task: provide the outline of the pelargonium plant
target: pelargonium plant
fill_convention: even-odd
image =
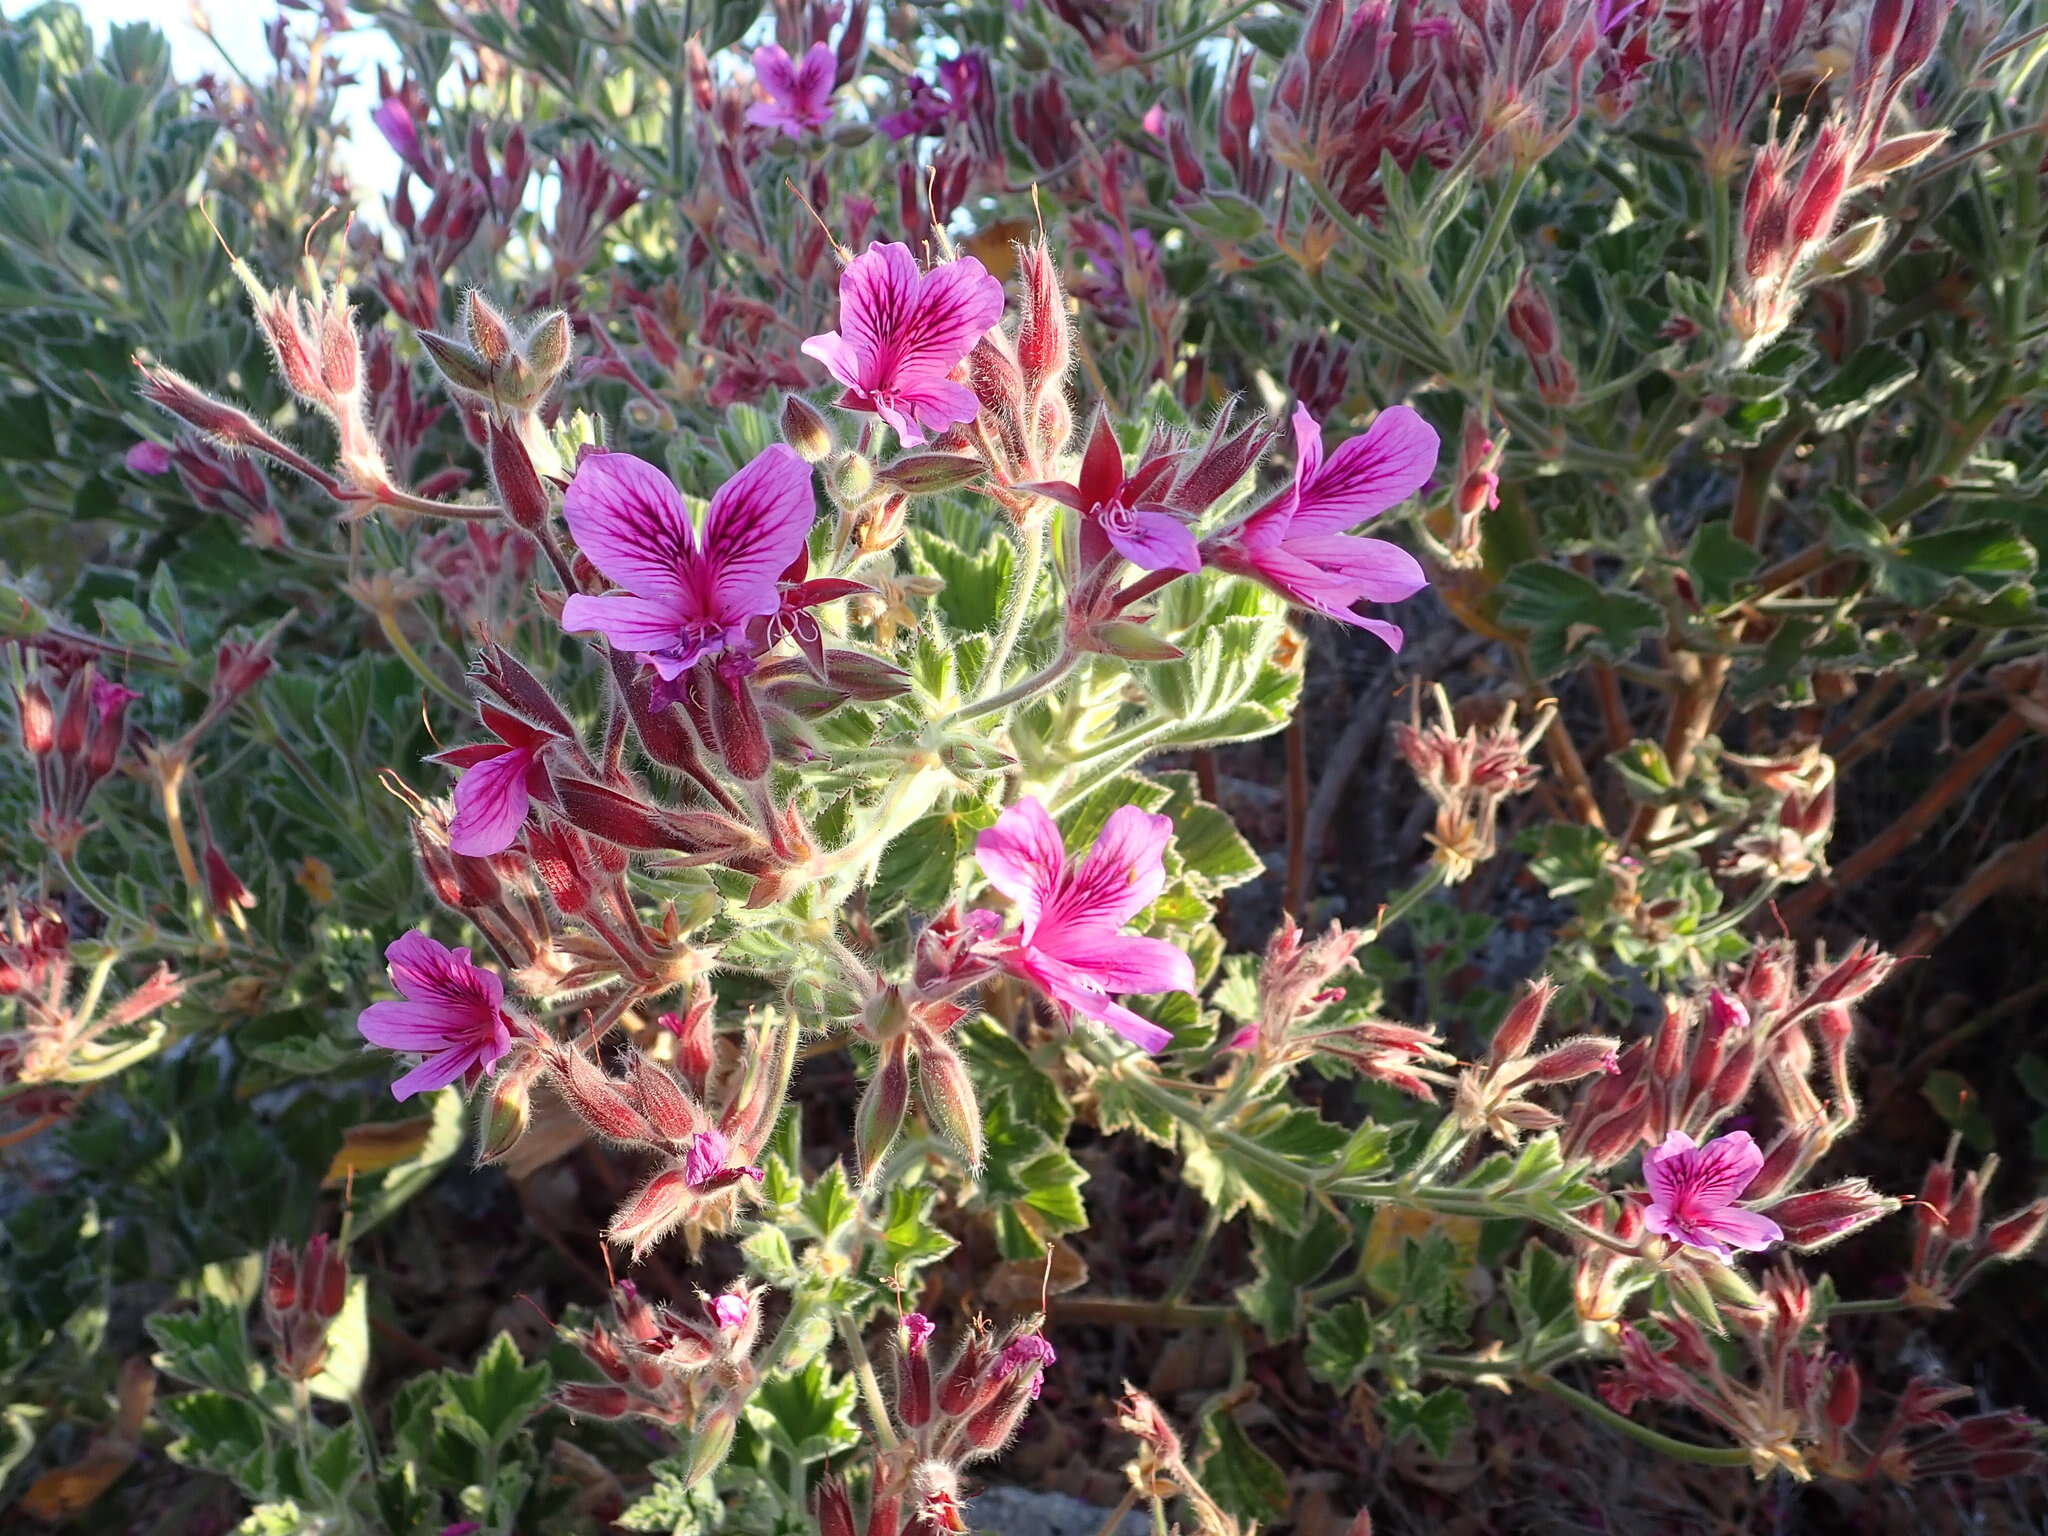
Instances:
[[[1453,1470],[1504,1412],[1756,1481],[1928,1488],[1981,1502],[2041,1461],[2032,1420],[1867,1344],[1865,1317],[1947,1313],[2041,1239],[2048,1200],[2001,1192],[1968,1109],[1918,1189],[1859,1128],[1882,988],[2048,852],[2038,831],[1988,853],[1899,935],[1824,923],[2048,723],[2038,584],[2045,43],[2032,15],[1946,0],[1118,5],[1072,0],[882,15],[864,3],[377,8],[394,53],[363,116],[398,166],[374,210],[341,168],[337,11],[280,13],[267,78],[176,83],[154,32],[121,27],[96,56],[77,12],[52,4],[0,25],[0,125],[12,150],[0,280],[48,314],[0,400],[10,550],[0,622],[17,727],[0,928],[0,1154],[24,1172],[0,1245],[0,1477],[30,1518],[120,1518],[124,1488],[165,1487],[205,1530],[966,1533],[977,1489],[1089,1419],[1137,1442],[1103,1498],[1217,1536],[1275,1523],[1367,1533],[1384,1448]],[[1979,733],[1855,848],[1834,847],[1856,764],[1944,713]],[[1223,1336],[1227,1361],[1190,1401],[1121,1330]],[[1545,905],[1528,965],[1483,960],[1516,870]],[[1370,798],[1346,780],[1377,742],[1388,770]],[[1829,1264],[1847,1239],[1897,1271]],[[1238,825],[1280,815],[1270,858]]]

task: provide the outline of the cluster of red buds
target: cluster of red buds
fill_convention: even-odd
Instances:
[[[19,740],[35,772],[37,807],[30,823],[31,834],[61,859],[72,857],[93,825],[87,818],[94,791],[113,771],[129,740],[128,708],[140,695],[113,680],[100,676],[93,665],[58,652],[42,652],[42,664],[22,669],[14,688]]]
[[[1459,883],[1497,852],[1498,820],[1503,803],[1532,788],[1540,772],[1529,756],[1554,717],[1554,706],[1544,705],[1530,730],[1519,734],[1514,729],[1515,705],[1510,701],[1500,708],[1490,724],[1460,727],[1442,685],[1434,686],[1439,719],[1426,726],[1421,721],[1419,695],[1414,698],[1411,722],[1394,726],[1395,744],[1438,809],[1431,837],[1435,850],[1434,861],[1448,883]]]
[[[1002,1451],[1041,1392],[1043,1372],[1057,1357],[1042,1332],[1043,1317],[1027,1318],[998,1339],[978,1320],[944,1369],[935,1366],[928,1347],[935,1326],[920,1313],[904,1317],[897,1330],[897,1367],[893,1411],[901,1436],[896,1448],[877,1457],[866,1519],[859,1519],[844,1484],[830,1477],[817,1488],[813,1505],[820,1536],[946,1536],[969,1531],[960,1482],[961,1467]]]
[[[569,1383],[556,1390],[555,1401],[572,1413],[613,1420],[636,1415],[670,1427],[686,1427],[691,1437],[685,1460],[684,1485],[692,1486],[718,1469],[730,1452],[742,1412],[760,1377],[753,1356],[761,1328],[761,1291],[740,1281],[714,1297],[699,1292],[701,1316],[686,1317],[668,1307],[650,1304],[631,1281],[623,1281],[613,1290],[611,1326],[599,1323],[568,1337],[603,1379],[593,1383]]]
[[[1481,565],[1484,516],[1499,506],[1499,469],[1505,445],[1505,430],[1490,424],[1486,412],[1475,409],[1467,411],[1461,434],[1457,475],[1452,485],[1449,502],[1451,526],[1443,560],[1455,570],[1474,570]]]
[[[273,500],[268,479],[252,458],[229,452],[190,434],[181,434],[167,456],[186,495],[202,510],[225,515],[239,524],[248,543],[258,549],[278,550],[285,544],[287,535],[281,512]]]
[[[1529,1051],[1558,988],[1546,978],[1528,982],[1522,996],[1510,1006],[1492,1040],[1485,1060],[1459,1074],[1453,1102],[1453,1119],[1467,1133],[1485,1131],[1512,1145],[1524,1133],[1538,1133],[1557,1128],[1563,1118],[1528,1097],[1534,1090],[1575,1082],[1595,1074],[1616,1075],[1619,1041],[1605,1037],[1578,1035],[1533,1056]]]
[[[1794,988],[1795,958],[1788,942],[1764,943],[1720,985],[1699,997],[1672,1003],[1655,1034],[1620,1051],[1617,1071],[1590,1086],[1573,1105],[1563,1132],[1567,1156],[1598,1169],[1614,1165],[1640,1145],[1656,1145],[1677,1130],[1698,1141],[1747,1103],[1760,1080],[1775,1111],[1776,1129],[1764,1141],[1765,1163],[1748,1189],[1753,1202],[1787,1196],[1767,1209],[1796,1247],[1810,1248],[1838,1238],[1897,1207],[1856,1180],[1827,1190],[1786,1195],[1857,1119],[1859,1108],[1848,1068],[1854,1003],[1883,981],[1894,961],[1865,944],[1854,947],[1836,962],[1817,957],[1802,989]],[[1815,1069],[1824,1068],[1827,1098],[1815,1093]]]
[[[1618,1411],[1627,1413],[1643,1400],[1678,1403],[1713,1423],[1748,1451],[1758,1477],[1783,1469],[1802,1481],[1818,1474],[1847,1480],[1884,1479],[1901,1485],[1923,1478],[1962,1474],[1995,1480],[2035,1470],[2042,1460],[2036,1427],[2022,1415],[2005,1411],[1956,1419],[1943,1408],[1970,1391],[1915,1377],[1902,1391],[1884,1428],[1873,1437],[1856,1433],[1865,1394],[1855,1364],[1828,1351],[1811,1287],[1789,1264],[1768,1274],[1754,1305],[1731,1310],[1744,1357],[1737,1361],[1692,1319],[1679,1313],[1655,1315],[1663,1343],[1626,1324],[1619,1330],[1620,1364],[1601,1385],[1602,1396]]]
[[[78,961],[71,954],[69,927],[58,909],[10,890],[0,911],[0,999],[13,1004],[16,1028],[0,1035],[0,1107],[11,1116],[41,1123],[67,1112],[74,1096],[66,1085],[84,1084],[113,1073],[156,1043],[132,1033],[183,996],[184,982],[162,965],[119,1000],[106,1000],[103,986],[114,959],[103,955],[74,997]]]
[[[1374,216],[1386,203],[1380,170],[1388,157],[1405,174],[1422,161],[1441,167],[1452,163],[1464,135],[1436,109],[1443,84],[1441,51],[1451,29],[1445,20],[1423,17],[1415,0],[1318,1],[1275,82],[1263,124],[1268,151],[1283,167],[1319,182],[1352,215]]]
[[[1578,380],[1574,367],[1563,352],[1559,326],[1549,298],[1537,288],[1525,270],[1510,299],[1505,315],[1506,327],[1524,351],[1541,400],[1556,406],[1568,406],[1577,398]]]
[[[1284,917],[1263,954],[1257,981],[1258,1016],[1227,1041],[1226,1049],[1252,1052],[1247,1070],[1260,1077],[1285,1071],[1315,1056],[1333,1056],[1369,1079],[1389,1084],[1426,1101],[1453,1080],[1441,1069],[1453,1061],[1436,1032],[1420,1027],[1348,1016],[1326,1021],[1325,1012],[1346,995],[1339,978],[1356,969],[1355,952],[1371,935],[1333,922],[1325,933],[1306,939],[1291,918]]]
[[[298,1254],[282,1242],[273,1244],[268,1254],[262,1296],[262,1308],[279,1374],[297,1383],[318,1375],[327,1358],[329,1329],[346,1302],[349,1280],[345,1252],[324,1234],[316,1234]]]
[[[1839,230],[1845,201],[1857,190],[1873,186],[1931,154],[1947,137],[1945,129],[1887,136],[1891,112],[1907,82],[1929,62],[1945,24],[1951,0],[1877,0],[1864,17],[1846,101],[1826,118],[1799,159],[1803,120],[1782,135],[1777,129],[1755,153],[1743,194],[1740,230],[1742,279],[1729,298],[1730,322],[1747,355],[1777,335],[1796,313],[1810,275],[1838,277],[1869,261],[1883,242],[1883,222],[1875,217]],[[1804,0],[1781,0],[1767,52],[1779,48],[1781,26],[1786,49],[1803,32],[1809,7]],[[1739,126],[1724,124],[1709,147],[1710,161],[1730,165],[1741,141]],[[1746,49],[1749,40],[1729,32],[1721,51]],[[1700,7],[1700,17],[1732,8]],[[1751,100],[1762,85],[1758,78],[1750,86]]]
[[[1586,67],[1601,42],[1600,5],[1594,0],[1462,0],[1457,10],[1463,23],[1445,44],[1448,77],[1465,105],[1467,118],[1481,135],[1496,141],[1510,164],[1526,168],[1541,160],[1569,134],[1583,108]]]
[[[1943,1160],[1930,1166],[1912,1210],[1916,1236],[1903,1298],[1912,1306],[1947,1309],[1976,1281],[1990,1264],[2020,1259],[2038,1245],[2048,1228],[2048,1199],[2038,1199],[1993,1221],[1985,1219],[1984,1198],[1999,1161],[1989,1156],[1979,1169],[1958,1179],[1954,1166],[1957,1147],[1953,1140]]]
[[[613,1076],[576,1045],[551,1042],[516,1044],[486,1120],[492,1155],[502,1155],[512,1142],[502,1133],[523,1118],[518,1104],[507,1098],[543,1070],[561,1099],[593,1133],[611,1143],[652,1153],[660,1162],[655,1172],[615,1213],[606,1235],[638,1259],[676,1229],[685,1229],[693,1251],[705,1233],[729,1229],[746,1194],[763,1176],[756,1162],[786,1101],[801,1030],[771,1013],[748,1021],[735,1062],[723,1073],[712,1072],[713,1054],[701,1039],[672,1066],[641,1050],[630,1051],[623,1075]],[[697,1027],[708,1032],[708,1016]]]

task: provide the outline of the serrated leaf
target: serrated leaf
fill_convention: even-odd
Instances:
[[[1275,1343],[1293,1336],[1303,1326],[1304,1291],[1332,1267],[1351,1242],[1352,1231],[1327,1210],[1317,1206],[1313,1219],[1301,1233],[1289,1233],[1267,1226],[1255,1226],[1253,1235],[1256,1281],[1235,1291],[1241,1308]]]
[[[1314,1376],[1341,1392],[1362,1375],[1375,1351],[1375,1335],[1372,1316],[1364,1300],[1353,1299],[1313,1314],[1308,1323],[1309,1340],[1305,1360]]]
[[[1590,648],[1612,659],[1627,659],[1644,637],[1662,626],[1662,613],[1653,602],[1632,592],[1605,590],[1583,574],[1539,560],[1518,566],[1503,580],[1500,616],[1504,622],[1527,631],[1531,666],[1541,675],[1552,676]]]
[[[445,1387],[447,1402],[460,1412],[453,1422],[467,1434],[471,1425],[483,1437],[475,1442],[486,1453],[504,1445],[543,1404],[553,1375],[545,1361],[527,1367],[509,1334],[499,1333],[468,1376],[449,1373]]]
[[[747,1400],[746,1420],[782,1451],[801,1464],[817,1461],[857,1444],[862,1434],[853,1417],[858,1388],[851,1375],[834,1380],[823,1360],[815,1360],[800,1371],[767,1377]]]
[[[1472,1414],[1464,1393],[1455,1387],[1444,1387],[1426,1396],[1412,1392],[1391,1394],[1381,1400],[1380,1409],[1390,1437],[1397,1439],[1411,1436],[1422,1441],[1439,1458],[1450,1455],[1457,1436],[1472,1423]]]
[[[1813,430],[1822,434],[1838,431],[1871,411],[1909,384],[1918,373],[1918,364],[1900,348],[1890,342],[1878,341],[1863,345],[1822,385],[1807,398],[1815,419]]]
[[[1224,1511],[1244,1521],[1265,1522],[1286,1517],[1291,1507],[1286,1478],[1278,1464],[1254,1445],[1226,1408],[1220,1408],[1203,1418],[1203,1451],[1197,1475],[1202,1486]]]

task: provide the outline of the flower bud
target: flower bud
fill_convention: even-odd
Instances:
[[[1560,1084],[1574,1081],[1596,1073],[1618,1075],[1620,1069],[1617,1054],[1620,1041],[1603,1037],[1581,1036],[1565,1042],[1527,1063],[1522,1072],[1530,1084]]]
[[[494,392],[495,384],[493,372],[483,358],[465,344],[431,331],[421,330],[414,333],[436,369],[450,387],[465,394],[488,400]]]
[[[857,506],[865,499],[873,486],[875,477],[873,464],[864,455],[849,451],[831,461],[826,472],[827,489],[835,502],[842,506]]]
[[[1489,1047],[1487,1061],[1490,1066],[1497,1067],[1525,1056],[1558,989],[1547,977],[1539,977],[1526,983],[1522,996],[1509,1008]]]
[[[941,453],[922,453],[898,458],[881,470],[877,480],[886,488],[911,495],[928,494],[955,490],[970,483],[985,473],[985,466],[979,457]]]
[[[289,1247],[279,1241],[271,1246],[266,1263],[264,1306],[275,1315],[295,1310],[299,1294],[299,1282],[297,1261]]]
[[[630,1198],[615,1213],[605,1235],[615,1244],[630,1247],[636,1259],[666,1236],[701,1197],[682,1168],[672,1166],[659,1173]]]
[[[559,1388],[555,1394],[555,1402],[570,1413],[605,1419],[623,1418],[630,1411],[631,1397],[619,1386],[570,1383]]]
[[[698,1132],[699,1115],[690,1098],[667,1069],[647,1055],[636,1053],[633,1060],[632,1081],[638,1096],[640,1108],[657,1135],[672,1143],[683,1143]]]
[[[982,1122],[973,1086],[962,1059],[949,1043],[933,1038],[923,1041],[917,1061],[921,1098],[932,1127],[956,1148],[969,1166],[979,1168],[983,1154]]]
[[[534,323],[526,338],[525,361],[542,388],[540,393],[566,370],[573,354],[574,337],[572,324],[566,312],[557,309]]]
[[[1026,388],[1036,397],[1065,376],[1071,360],[1071,323],[1054,258],[1046,241],[1039,237],[1018,249],[1022,299],[1016,348],[1018,365]]]
[[[737,1395],[727,1395],[698,1428],[688,1453],[682,1483],[685,1488],[696,1485],[717,1470],[729,1455],[735,1436],[741,1404]]]
[[[1867,942],[1859,940],[1826,974],[1812,984],[1805,999],[1807,1006],[1818,1006],[1831,1003],[1854,1003],[1883,983],[1896,964],[1895,958]]]
[[[527,533],[537,533],[545,524],[551,509],[551,499],[533,464],[527,448],[516,431],[492,418],[486,418],[489,469],[501,504],[510,520]]]
[[[1158,663],[1177,661],[1185,657],[1184,651],[1156,634],[1142,622],[1126,619],[1112,619],[1089,626],[1083,641],[1084,649],[1132,661]]]
[[[1859,1414],[1861,1395],[1860,1371],[1852,1360],[1842,1360],[1836,1365],[1823,1410],[1826,1423],[1838,1430],[1847,1430],[1853,1426]]]
[[[862,1097],[856,1116],[856,1143],[861,1179],[865,1185],[873,1176],[887,1150],[899,1132],[907,1112],[910,1087],[908,1040],[900,1036],[885,1042],[873,1074]]]
[[[46,757],[55,747],[54,711],[46,691],[38,681],[29,680],[17,692],[18,718],[23,749],[32,757]]]
[[[1964,1179],[1949,1208],[1945,1222],[1946,1234],[1952,1243],[1967,1245],[1975,1239],[1982,1214],[1982,1197],[1985,1169]]]
[[[485,1103],[479,1127],[477,1162],[481,1166],[503,1159],[525,1134],[531,1119],[531,1085],[545,1065],[538,1053],[525,1053],[517,1064],[500,1075]]]
[[[1786,1242],[1803,1253],[1817,1250],[1874,1223],[1898,1208],[1899,1201],[1874,1191],[1865,1179],[1855,1178],[1825,1188],[1794,1195],[1763,1208],[1763,1213],[1781,1226]]]
[[[970,1413],[982,1405],[993,1392],[996,1383],[988,1378],[986,1369],[994,1354],[985,1335],[978,1331],[968,1336],[940,1387],[938,1406],[941,1412],[954,1418]]]
[[[494,371],[503,367],[513,354],[513,336],[511,328],[503,315],[488,301],[480,290],[472,289],[465,295],[461,312],[461,318],[469,343],[486,367]]]
[[[2041,1200],[2023,1208],[1989,1227],[1985,1234],[1984,1247],[1986,1252],[1997,1259],[2012,1260],[2021,1257],[2031,1250],[2048,1230],[2048,1200]]]
[[[1856,222],[1833,237],[1815,259],[1815,272],[1824,279],[1838,278],[1860,269],[1871,261],[1882,248],[1887,225],[1882,217],[1873,216]]]
[[[785,396],[780,416],[780,430],[785,441],[806,463],[819,464],[830,458],[836,447],[835,437],[827,420],[809,401],[796,394]]]
[[[326,1320],[337,1316],[345,1303],[348,1285],[345,1252],[331,1244],[325,1233],[314,1235],[308,1245],[300,1267],[299,1284],[301,1305],[315,1318]]]
[[[751,665],[719,665],[714,668],[715,683],[712,692],[712,714],[716,744],[727,766],[738,778],[758,781],[767,774],[772,762],[772,752],[750,679]]]
[[[853,1508],[844,1485],[835,1475],[827,1474],[820,1482],[813,1498],[813,1511],[818,1536],[857,1536]]]
[[[572,1110],[598,1135],[623,1143],[643,1142],[654,1139],[653,1129],[617,1083],[583,1053],[573,1047],[557,1049],[552,1060],[556,1087]]]
[[[931,1366],[927,1345],[934,1326],[922,1314],[912,1313],[902,1320],[903,1345],[898,1358],[897,1417],[908,1429],[919,1429],[931,1419],[933,1404]]]

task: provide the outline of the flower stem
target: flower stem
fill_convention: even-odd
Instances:
[[[1482,282],[1488,274],[1513,212],[1530,177],[1530,167],[1518,165],[1497,200],[1477,245],[1465,260],[1463,273],[1446,307],[1448,326],[1452,332],[1461,326]]]
[[[1018,530],[1018,562],[1006,610],[992,649],[976,687],[982,701],[1001,687],[1010,660],[1024,626],[1030,615],[1044,560],[1049,520],[1042,515],[1032,515]]]
[[[1540,1375],[1527,1379],[1532,1387],[1573,1405],[1610,1427],[1665,1455],[1700,1465],[1723,1466],[1748,1466],[1751,1462],[1750,1452],[1740,1447],[1709,1447],[1667,1436],[1648,1428],[1617,1412],[1595,1398],[1552,1377]]]
[[[1240,3],[1189,32],[1182,35],[1157,48],[1130,61],[1131,66],[1147,65],[1174,56],[1226,27],[1256,7],[1263,0],[1240,0]]]
[[[1080,658],[1081,653],[1062,646],[1061,650],[1046,666],[999,693],[962,706],[941,717],[938,723],[943,726],[969,721],[997,712],[1042,692],[1066,674]]]
[[[850,1316],[842,1315],[839,1320],[839,1331],[852,1359],[856,1378],[877,1441],[884,1452],[893,1450],[898,1442],[886,1401],[858,1327]]]

